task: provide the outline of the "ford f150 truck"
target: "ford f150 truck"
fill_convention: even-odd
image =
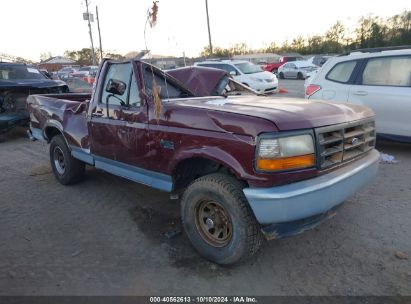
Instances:
[[[84,177],[86,164],[136,182],[169,192],[180,199],[183,226],[194,247],[206,258],[220,264],[230,264],[241,261],[251,256],[259,249],[264,236],[268,239],[278,239],[300,233],[317,225],[335,214],[335,209],[347,198],[370,181],[377,172],[379,153],[374,149],[375,141],[374,114],[369,108],[357,105],[325,103],[318,101],[245,95],[233,95],[197,97],[179,81],[149,64],[135,60],[120,62],[105,60],[101,63],[94,94],[36,95],[28,97],[32,136],[49,142],[51,166],[58,181],[65,185],[80,181]]]

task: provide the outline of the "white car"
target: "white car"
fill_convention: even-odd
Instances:
[[[207,61],[195,63],[196,66],[201,66],[222,69],[226,71],[232,75],[235,80],[251,88],[260,93],[274,93],[278,92],[278,80],[276,76],[272,73],[265,71],[259,66],[254,64],[247,61],[235,60],[224,60],[222,61]]]
[[[309,74],[318,69],[318,66],[315,65],[307,61],[294,61],[292,62],[288,62],[282,65],[278,68],[278,74],[280,79],[292,78],[297,79],[306,79],[308,74]]]
[[[368,49],[355,51],[347,54],[329,59],[323,66],[306,84],[305,97],[309,99],[318,99],[341,102],[346,102],[368,106],[373,109],[376,115],[376,129],[379,136],[388,139],[405,142],[411,142],[411,48],[392,48]]]

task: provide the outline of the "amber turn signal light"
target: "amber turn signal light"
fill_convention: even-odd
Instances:
[[[276,158],[257,158],[257,169],[267,171],[274,171],[294,169],[304,168],[311,167],[315,165],[315,161],[314,154],[309,154],[305,155],[295,156],[290,157]]]

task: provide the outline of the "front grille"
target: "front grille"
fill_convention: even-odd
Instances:
[[[352,159],[357,157],[365,153],[374,148],[376,139],[375,124],[374,119],[369,119],[341,124],[318,128],[315,129],[317,141],[317,147],[319,163],[321,169],[327,168]]]
[[[272,87],[264,90],[266,91],[264,92],[267,92],[272,91],[277,89],[277,87]]]

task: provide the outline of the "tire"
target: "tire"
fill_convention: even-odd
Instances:
[[[279,74],[279,78],[282,79],[284,79],[284,75],[281,71]]]
[[[304,78],[301,72],[298,72],[297,77],[298,80],[303,80]]]
[[[72,157],[69,149],[62,135],[57,135],[52,138],[50,145],[50,160],[52,169],[54,174],[56,178],[61,184],[66,185],[72,184],[78,182],[82,180],[85,174],[85,164],[82,162]]]
[[[232,264],[243,261],[255,254],[258,250],[262,243],[262,235],[260,230],[260,226],[257,222],[252,211],[249,206],[242,190],[242,184],[234,178],[224,174],[214,173],[197,179],[186,189],[183,195],[181,203],[182,222],[187,235],[195,249],[204,257],[213,262],[224,265]]]

